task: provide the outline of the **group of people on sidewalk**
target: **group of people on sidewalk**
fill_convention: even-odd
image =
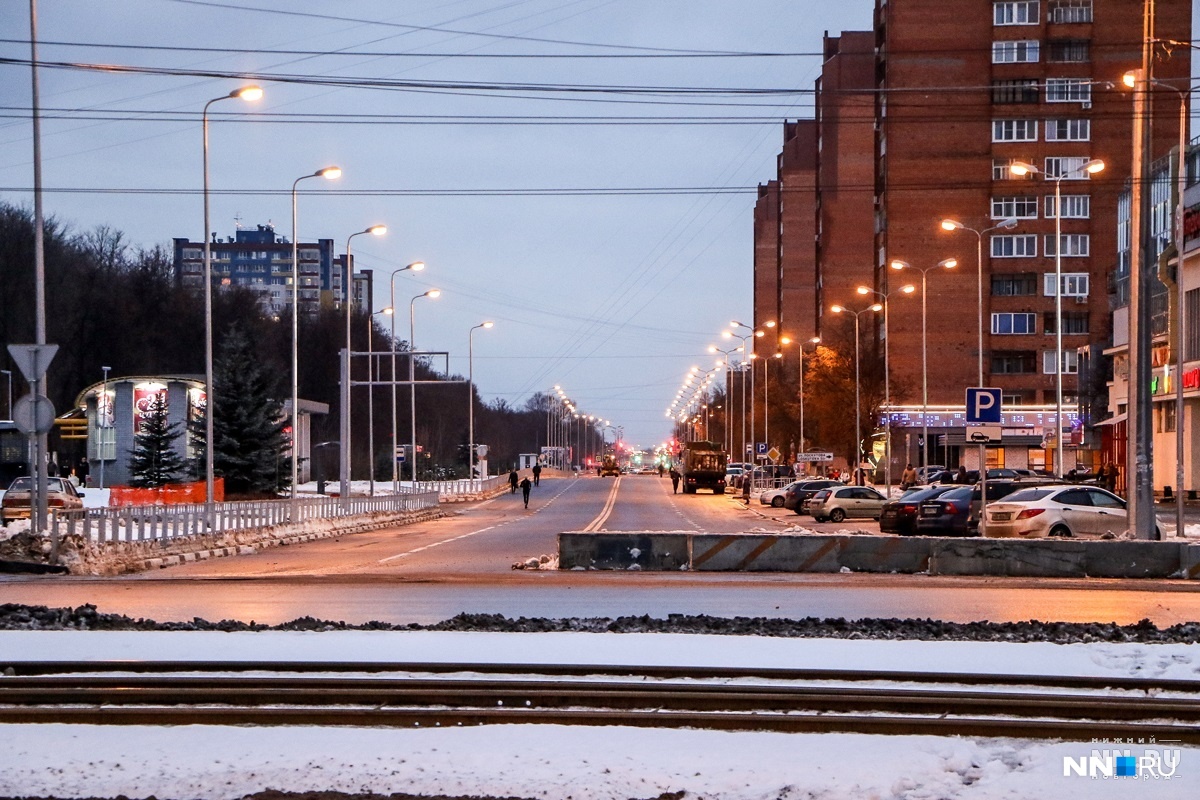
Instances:
[[[532,480],[528,476],[523,479],[520,478],[515,468],[511,470],[508,479],[510,486],[510,494],[515,493],[519,487],[522,491],[524,506],[527,510],[528,506],[532,487],[540,484],[540,477],[542,470],[541,464],[535,463],[531,470]]]

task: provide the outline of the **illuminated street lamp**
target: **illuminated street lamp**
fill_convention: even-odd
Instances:
[[[805,451],[804,432],[804,356],[806,352],[805,344],[801,342],[799,353],[799,419],[800,442],[799,445],[801,453]],[[809,341],[814,347],[814,355],[821,342],[821,337],[814,336]],[[785,345],[792,343],[789,338],[784,337],[780,342]],[[776,356],[781,357],[781,353]]]
[[[397,373],[396,350],[395,315],[392,314],[390,335],[391,339],[391,399],[392,437],[393,455],[391,459],[393,493],[399,492],[399,469],[395,456],[394,448],[399,446],[398,441],[398,418],[396,381],[395,377]],[[417,261],[391,272],[390,283],[389,306],[395,309],[395,278],[400,272],[410,271],[417,272],[425,269],[425,262]]]
[[[374,317],[380,314],[394,316],[394,309],[390,306],[374,312],[368,318],[368,390],[369,464],[369,478],[370,482],[369,495],[373,497],[375,490],[375,457],[374,442],[375,434],[373,408],[373,403],[375,383],[374,373],[376,364],[373,348],[373,339]],[[394,470],[395,456],[393,451],[390,459]],[[393,370],[392,383],[394,390],[394,372]]]
[[[228,94],[208,101],[203,108],[202,117],[203,161],[203,241],[204,245],[203,260],[205,319],[205,419],[206,445],[205,468],[206,504],[211,505],[214,501],[214,432],[213,413],[215,408],[213,374],[213,328],[211,254],[209,148],[208,108],[214,103],[233,98],[255,101],[262,97],[263,90],[254,84],[233,90]]]
[[[714,345],[709,345],[708,352],[715,354],[722,354],[724,357],[724,361],[726,381],[726,411],[725,418],[726,438],[728,442],[727,448],[727,452],[733,452],[733,443],[731,417],[732,402],[730,400],[731,374],[731,369],[729,361],[729,355],[733,353],[741,352],[745,349],[742,347],[726,349],[719,348]]]
[[[346,352],[341,395],[341,448],[340,493],[345,506],[350,495],[351,421],[350,417],[352,349],[351,332],[351,301],[352,267],[351,242],[354,237],[365,234],[380,236],[387,232],[387,227],[383,225],[375,225],[353,234],[346,239],[345,264],[343,272],[345,315]]]
[[[890,362],[889,355],[890,351],[889,312],[889,297],[892,292],[885,292],[872,289],[866,286],[859,286],[856,291],[861,295],[875,295],[883,299],[884,322],[883,331],[885,347],[885,406],[887,410],[885,418],[885,481],[886,495],[890,498],[891,448],[891,417],[890,394]],[[915,286],[909,284],[898,288],[901,293],[908,294],[915,292]]]
[[[922,316],[922,383],[923,389],[922,412],[922,438],[924,461],[922,466],[929,467],[928,404],[927,336],[927,276],[929,271],[940,268],[952,269],[958,265],[955,258],[947,258],[930,267],[925,268],[915,267],[907,262],[899,260],[891,260],[890,267],[895,270],[916,269],[921,272]]]
[[[438,289],[434,288],[412,298],[410,302],[410,330],[408,366],[409,366],[411,442],[411,452],[412,458],[411,475],[414,491],[416,487],[417,477],[416,466],[417,458],[415,396],[415,359],[416,355],[415,338],[415,324],[414,319],[415,301],[424,297],[432,299],[438,298],[442,292]]]
[[[856,484],[862,477],[860,469],[862,461],[861,452],[861,410],[860,367],[860,317],[866,313],[876,313],[884,309],[882,304],[876,303],[857,311],[841,305],[831,305],[831,311],[835,313],[849,313],[854,317],[855,335],[855,387],[856,403],[855,426],[855,457],[854,474]]]
[[[300,427],[298,371],[299,286],[300,278],[298,247],[298,237],[297,186],[302,180],[319,177],[331,180],[339,178],[343,172],[339,167],[330,166],[296,179],[293,184],[291,193],[292,209],[292,350],[291,355],[292,379],[291,406],[292,439],[291,478],[292,522],[296,521],[296,511],[295,502],[297,495],[298,467],[298,450]],[[207,415],[211,418],[211,411],[206,409]],[[207,448],[212,451],[212,445],[210,441]]]
[[[1055,476],[1063,478],[1063,361],[1062,280],[1061,185],[1063,179],[1073,175],[1095,174],[1104,170],[1105,164],[1102,160],[1092,159],[1075,168],[1069,169],[1056,176],[1045,175],[1047,180],[1053,180],[1055,185],[1055,275],[1056,361],[1055,365],[1056,393]],[[1014,175],[1038,174],[1041,170],[1030,164],[1016,160],[1009,168]]]

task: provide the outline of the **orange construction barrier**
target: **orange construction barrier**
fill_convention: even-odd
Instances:
[[[109,507],[130,506],[186,504],[191,503],[204,503],[206,498],[206,481],[194,481],[189,483],[169,484],[155,488],[113,487],[109,490]],[[218,502],[224,501],[224,487],[223,478],[217,477],[214,483],[214,500]]]

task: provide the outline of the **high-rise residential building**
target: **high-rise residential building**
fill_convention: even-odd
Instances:
[[[921,398],[923,343],[929,356],[929,405],[939,409],[933,425],[944,457],[971,463],[975,450],[963,446],[964,389],[980,384],[1001,388],[1013,448],[991,447],[989,462],[1023,467],[1048,465],[1054,426],[1069,423],[1045,415],[1056,395],[1055,261],[1061,250],[1064,395],[1073,413],[1077,407],[1077,349],[1110,341],[1109,282],[1117,267],[1117,197],[1131,169],[1132,101],[1120,78],[1141,64],[1143,0],[1016,0],[1012,1],[876,0],[873,33],[853,32],[825,40],[825,61],[815,92],[815,182],[813,255],[796,287],[815,287],[817,303],[811,324],[822,337],[843,322],[829,313],[830,305],[863,302],[851,293],[859,284],[889,295],[888,347],[893,405],[906,407],[893,440],[893,461],[918,460],[916,450]],[[1166,154],[1177,139],[1178,95],[1168,90],[1154,95],[1154,155]],[[1190,41],[1191,0],[1158,0],[1155,39]],[[1155,79],[1185,88],[1190,71],[1190,49],[1156,49]],[[921,297],[896,291],[950,256],[959,262],[953,270],[932,269],[928,274],[927,333],[922,335]],[[775,183],[782,183],[785,207],[791,201],[782,159],[778,179],[760,190],[759,220]],[[772,242],[756,240],[756,270],[771,267],[762,257]],[[870,331],[881,350],[886,335],[878,318]],[[1082,167],[1093,158],[1104,161],[1105,171],[1093,174]],[[1020,177],[1011,168],[1019,161],[1037,169]],[[907,272],[888,268],[895,259],[912,265]],[[765,313],[770,303],[756,296],[756,313]],[[756,292],[771,290],[770,283],[756,278]],[[791,289],[781,273],[778,298]],[[782,242],[790,241],[784,216]]]
[[[291,307],[292,287],[292,244],[285,237],[277,235],[272,225],[259,225],[254,229],[238,229],[234,237],[222,239],[215,236],[210,244],[210,260],[214,286],[246,286],[261,293],[263,306],[268,313],[279,314]],[[322,239],[312,243],[298,243],[299,281],[298,293],[301,313],[311,314],[324,304],[339,304],[342,297],[342,264],[340,259],[335,261],[333,239]],[[174,238],[174,268],[178,285],[199,289],[203,287],[204,263],[204,243]]]

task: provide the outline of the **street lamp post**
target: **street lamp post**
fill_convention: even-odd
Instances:
[[[296,508],[295,503],[297,496],[299,440],[300,426],[298,372],[298,348],[299,290],[300,276],[298,246],[298,220],[297,185],[303,180],[317,177],[321,177],[331,180],[339,178],[342,173],[340,167],[330,166],[296,179],[293,183],[291,192],[292,212],[292,290],[291,396],[291,425],[292,429],[291,456],[291,484],[290,489],[292,522],[296,521]],[[211,411],[206,407],[206,415],[211,419]],[[207,447],[211,453],[212,447],[211,441]]]
[[[710,344],[708,350],[711,354],[723,354],[726,380],[725,426],[725,437],[728,441],[727,452],[733,453],[733,430],[731,422],[731,414],[732,404],[731,400],[732,370],[729,361],[730,354],[743,351],[743,348],[722,349]]]
[[[351,242],[354,237],[365,234],[380,236],[388,232],[385,225],[375,225],[347,237],[343,275],[345,312],[346,353],[344,370],[342,374],[341,409],[341,430],[340,493],[345,505],[350,495],[351,423],[350,407],[351,403],[352,341],[351,336],[351,308],[353,263],[351,251]]]
[[[410,426],[412,459],[411,470],[411,477],[414,491],[416,489],[417,477],[417,458],[415,398],[415,319],[415,300],[425,297],[433,299],[441,295],[439,289],[431,289],[410,299],[410,331],[408,364],[409,368],[410,402]]]
[[[203,108],[202,117],[203,161],[203,215],[204,219],[203,236],[203,262],[205,317],[205,423],[206,445],[205,468],[206,504],[211,505],[214,501],[214,461],[213,450],[214,429],[213,416],[215,407],[213,377],[213,331],[211,253],[209,144],[208,109],[214,103],[233,98],[255,101],[262,97],[264,91],[258,86],[250,85],[234,90],[228,94],[208,101]]]
[[[765,335],[762,331],[757,331],[750,326],[733,319],[731,326],[744,328],[750,331],[749,335],[736,337],[742,340],[745,348],[747,339],[751,343],[743,358],[749,357],[750,371],[751,375],[750,390],[751,401],[750,406],[750,442],[755,449],[753,462],[757,462],[758,458],[756,444],[757,440],[755,424],[756,416],[756,402],[755,375],[754,362],[756,355],[754,344],[754,339]],[[745,389],[743,378],[743,390]]]
[[[491,329],[495,323],[491,321],[486,321],[478,325],[473,326],[469,331],[469,369],[468,392],[469,414],[469,439],[468,462],[468,476],[474,485],[475,474],[474,467],[475,451],[473,418],[474,396],[473,373],[473,334],[476,329]]]
[[[915,269],[921,272],[922,318],[922,385],[923,389],[922,412],[922,445],[924,460],[922,466],[929,467],[928,402],[927,338],[927,276],[929,271],[940,268],[951,269],[957,266],[957,260],[953,258],[947,258],[930,267],[923,268],[915,267],[907,262],[899,260],[893,260],[890,264],[891,268],[896,270]]]
[[[395,448],[399,446],[398,441],[398,416],[396,386],[397,363],[396,359],[395,316],[393,312],[391,322],[391,421],[393,454],[391,458],[393,493],[397,493],[399,489],[399,470],[396,458]],[[389,307],[395,310],[395,279],[398,274],[405,271],[419,272],[425,268],[424,262],[418,261],[392,271],[389,284]]]
[[[736,338],[742,342],[739,366],[741,396],[740,415],[741,419],[740,458],[746,458],[746,386],[745,375],[748,359],[753,358],[751,347],[747,345],[747,341],[753,339],[752,333],[747,335],[739,335],[729,331],[724,331],[721,335],[725,338]],[[754,374],[751,369],[751,418],[753,418],[753,402],[754,398],[753,383]],[[750,459],[751,469],[750,474],[753,479],[753,467],[756,462],[756,454],[752,454]],[[750,437],[753,439],[753,423]]]
[[[861,295],[869,295],[873,294],[883,299],[884,322],[883,332],[885,347],[885,406],[887,410],[885,418],[885,482],[886,494],[890,499],[891,447],[891,417],[890,394],[890,345],[889,316],[889,299],[891,291],[885,292],[871,289],[865,286],[859,286],[856,291]],[[900,293],[909,294],[915,292],[915,287],[910,284],[899,288]]]
[[[368,336],[367,340],[368,362],[368,423],[369,433],[368,437],[369,447],[369,478],[370,484],[369,495],[373,497],[375,490],[375,456],[374,443],[375,435],[373,406],[375,382],[375,360],[373,346],[374,317],[379,314],[394,315],[394,309],[390,306],[370,314],[368,321]],[[395,455],[393,450],[390,461],[395,465]],[[394,372],[393,374],[393,389],[394,387]]]
[[[860,317],[867,312],[876,313],[884,309],[880,303],[876,303],[858,311],[839,305],[830,306],[834,313],[849,313],[854,317],[855,339],[855,394],[856,398],[855,431],[855,453],[854,478],[856,485],[861,478],[861,407],[860,374]]]
[[[107,391],[108,377],[112,367],[102,366],[103,379],[101,400],[97,405],[97,429],[99,444],[97,451],[100,460],[99,483],[99,488],[104,490],[105,476],[106,435],[105,431],[107,427],[106,422],[107,411],[110,407],[108,403]]]
[[[1094,174],[1103,170],[1105,166],[1103,160],[1093,159],[1075,168],[1066,170],[1050,179],[1055,183],[1055,314],[1056,324],[1055,343],[1056,408],[1055,427],[1055,473],[1058,478],[1063,478],[1063,367],[1062,279],[1061,184],[1063,179],[1071,175]],[[1019,176],[1039,173],[1038,168],[1028,163],[1018,161],[1009,166],[1012,173]]]
[[[801,342],[799,352],[799,429],[800,439],[799,446],[800,452],[805,452],[804,421],[804,357],[806,350],[803,342]],[[821,342],[820,337],[813,336],[809,341],[814,345],[814,355]],[[791,341],[785,337],[782,341],[783,344],[787,344]]]

